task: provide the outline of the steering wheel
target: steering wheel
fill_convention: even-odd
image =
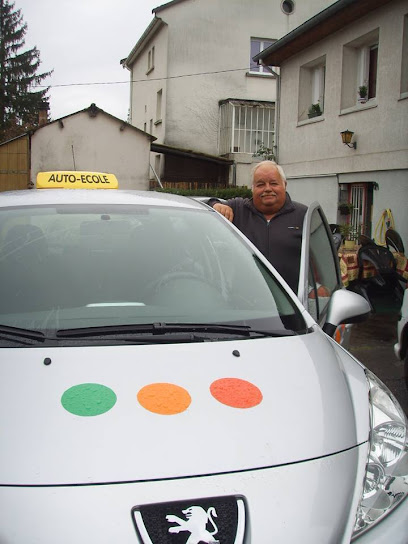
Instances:
[[[173,281],[182,280],[184,279],[197,281],[204,284],[214,286],[207,280],[203,277],[196,273],[187,271],[180,270],[176,271],[167,273],[163,276],[157,280],[149,284],[148,291],[152,291],[155,292],[163,286]]]

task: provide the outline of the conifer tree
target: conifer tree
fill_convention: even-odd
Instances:
[[[37,73],[40,65],[40,53],[36,47],[23,51],[27,29],[27,25],[23,20],[21,9],[15,9],[15,3],[8,0],[0,0],[0,141],[4,141],[23,133],[38,124],[38,110],[47,98],[48,88],[41,90],[35,90],[34,86],[38,85],[53,72]]]

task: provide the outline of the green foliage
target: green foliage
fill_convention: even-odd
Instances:
[[[348,224],[340,224],[339,227],[340,232],[345,240],[352,240],[357,241],[361,233],[361,224],[357,227],[353,227],[351,224],[347,223]]]
[[[235,198],[233,197],[252,198],[252,192],[250,188],[243,186],[238,187],[234,187],[215,189],[173,189],[175,188],[163,189],[158,188],[154,191],[175,194],[179,195],[193,197],[191,196],[211,197],[224,199]]]
[[[354,210],[354,206],[352,203],[348,202],[340,202],[338,206],[338,209],[342,215],[348,215]]]
[[[368,89],[366,85],[363,85],[359,87],[359,95],[361,98],[365,98],[367,97]]]
[[[263,142],[262,142],[257,150],[252,156],[255,157],[260,157],[264,160],[275,160],[275,156],[273,152],[272,148],[266,147]]]
[[[311,104],[308,111],[309,114],[318,114],[320,115],[322,113],[321,108],[319,103],[314,103],[316,104]]]
[[[40,53],[36,47],[23,51],[27,26],[24,22],[20,9],[14,10],[15,4],[7,0],[0,0],[0,142],[12,138],[27,131],[38,123],[38,111],[43,103],[47,98],[48,88],[38,91],[32,91],[33,87],[40,85],[43,80],[49,76],[52,72],[37,73],[40,65]]]

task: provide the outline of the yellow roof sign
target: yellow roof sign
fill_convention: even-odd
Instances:
[[[118,180],[114,174],[80,171],[53,171],[51,172],[41,172],[37,174],[37,181],[36,185],[37,189],[61,188],[78,189],[118,189]]]

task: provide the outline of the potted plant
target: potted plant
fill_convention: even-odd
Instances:
[[[260,145],[259,146],[255,153],[253,153],[252,157],[258,157],[262,160],[270,160],[275,161],[275,156],[273,152],[273,149],[265,146],[263,142],[262,142],[258,144]]]
[[[353,249],[355,245],[354,232],[354,230],[351,224],[348,223],[339,225],[339,229],[343,239],[344,243],[344,247],[347,249]]]
[[[367,102],[368,90],[367,86],[365,85],[361,85],[360,87],[359,85],[358,93],[359,97],[358,100],[360,103],[364,103]]]
[[[311,104],[308,111],[308,117],[311,118],[322,115],[322,111],[319,103],[314,103],[316,104]]]
[[[340,215],[346,215],[344,216],[350,215],[351,211],[354,209],[354,205],[352,203],[346,202],[340,202],[338,206],[338,209],[340,213]]]

